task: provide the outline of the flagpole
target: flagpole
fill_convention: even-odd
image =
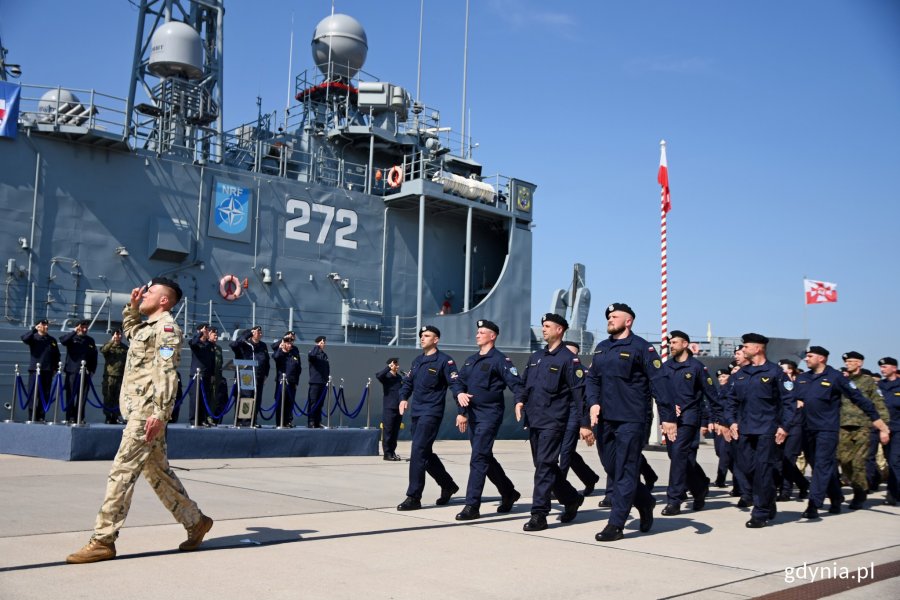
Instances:
[[[809,339],[808,332],[808,306],[804,296],[803,320],[803,338]],[[804,283],[804,295],[805,297],[805,284],[807,277],[804,273],[803,277]]]
[[[662,360],[666,361],[668,357],[667,286],[667,216],[666,195],[668,191],[667,172],[666,174],[666,182],[661,191],[660,203],[661,209],[661,316],[661,337],[660,352]],[[667,169],[665,148],[666,144],[665,140],[660,140],[661,154],[661,171],[664,165]]]

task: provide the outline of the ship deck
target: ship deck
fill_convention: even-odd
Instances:
[[[725,489],[713,489],[705,511],[666,518],[659,515],[665,488],[656,486],[656,521],[650,533],[639,534],[636,520],[628,523],[624,540],[605,545],[594,542],[594,534],[604,526],[608,511],[598,507],[599,491],[587,500],[573,523],[561,525],[551,513],[549,530],[525,534],[533,470],[526,441],[498,441],[494,453],[524,496],[509,515],[496,515],[497,491],[487,484],[481,519],[463,524],[453,520],[464,500],[458,493],[447,507],[433,506],[438,490],[431,479],[426,483],[425,509],[401,514],[394,506],[404,498],[408,463],[383,462],[380,457],[328,457],[181,460],[172,463],[192,497],[217,522],[199,551],[184,555],[176,550],[185,532],[163,508],[145,482],[137,485],[129,519],[117,543],[118,559],[91,565],[66,565],[65,556],[85,544],[104,490],[109,461],[67,462],[0,454],[0,502],[5,508],[0,519],[0,598],[89,598],[113,586],[134,599],[195,596],[201,590],[204,597],[331,598],[609,598],[739,598],[775,594],[778,598],[835,596],[841,598],[900,597],[900,508],[881,505],[883,491],[871,497],[865,510],[829,515],[814,523],[799,520],[804,501],[781,502],[775,524],[759,531],[744,528],[747,515]],[[469,447],[465,441],[440,441],[435,448],[458,483],[463,487],[468,473]],[[663,452],[646,453],[664,482],[669,462]],[[812,566],[847,569],[848,578],[812,576]],[[709,474],[716,469],[712,445],[702,445],[699,460]],[[578,450],[598,470],[596,454],[582,446]],[[788,578],[786,569],[806,564],[807,569]],[[397,452],[408,457],[408,441]]]

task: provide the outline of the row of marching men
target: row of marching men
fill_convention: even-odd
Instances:
[[[811,500],[804,517],[814,519],[826,493],[839,500],[840,485],[834,460],[840,427],[841,398],[844,394],[864,411],[885,445],[890,432],[870,400],[859,394],[855,382],[828,366],[815,346],[807,356],[809,370],[794,382],[764,354],[768,340],[760,334],[745,334],[735,370],[717,391],[710,373],[689,351],[689,336],[674,331],[668,340],[672,358],[664,363],[651,343],[631,332],[636,313],[625,303],[613,303],[606,310],[608,338],[598,344],[586,368],[563,339],[568,326],[564,318],[551,312],[542,318],[542,333],[547,346],[531,355],[521,376],[511,361],[495,348],[500,326],[485,320],[477,321],[475,341],[480,350],[460,365],[438,348],[440,330],[428,324],[420,330],[421,355],[414,359],[409,373],[394,385],[400,414],[411,413],[412,444],[406,497],[396,508],[401,511],[420,509],[427,473],[441,486],[437,505],[447,504],[459,487],[432,449],[444,412],[444,396],[449,387],[457,402],[457,427],[469,435],[472,449],[465,505],[455,519],[465,521],[480,518],[484,484],[489,479],[500,492],[499,514],[509,512],[521,496],[491,451],[503,414],[503,389],[514,393],[516,419],[527,423],[535,471],[530,519],[522,526],[525,531],[545,530],[553,499],[562,504],[561,523],[571,522],[599,478],[585,479],[585,493],[580,493],[565,479],[579,439],[596,446],[607,477],[607,495],[600,504],[610,509],[608,523],[594,538],[602,543],[622,539],[631,508],[637,508],[641,532],[652,528],[656,501],[650,492],[656,477],[641,453],[649,437],[654,399],[672,463],[662,516],[678,515],[690,492],[694,510],[702,510],[711,483],[695,460],[702,430],[710,428],[723,440],[722,455],[732,456],[736,483],[742,497],[739,505],[753,508],[747,528],[764,527],[775,515],[778,478],[791,478]],[[805,427],[801,445],[813,470],[812,483],[779,465],[801,402],[804,407]],[[900,392],[886,403],[900,425]],[[895,394],[896,366],[892,377],[885,377],[882,395]],[[896,449],[887,451],[896,473]],[[891,484],[896,498],[896,477]],[[889,368],[892,358],[881,361]]]

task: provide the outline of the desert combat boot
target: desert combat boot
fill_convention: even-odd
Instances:
[[[116,557],[116,549],[114,543],[105,543],[95,539],[91,539],[90,542],[78,551],[66,557],[66,562],[70,564],[80,564],[98,562],[112,559]]]
[[[178,546],[180,551],[190,551],[194,550],[200,546],[206,534],[213,525],[214,521],[206,515],[201,515],[200,520],[193,526],[187,529],[188,535],[188,539]]]

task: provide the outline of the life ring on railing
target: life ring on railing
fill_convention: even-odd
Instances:
[[[402,184],[403,178],[403,172],[400,166],[394,166],[388,171],[387,180],[388,185],[392,188],[398,188]]]
[[[240,280],[234,275],[229,274],[222,277],[219,283],[219,292],[223,298],[229,301],[235,300],[241,296],[242,290]]]

